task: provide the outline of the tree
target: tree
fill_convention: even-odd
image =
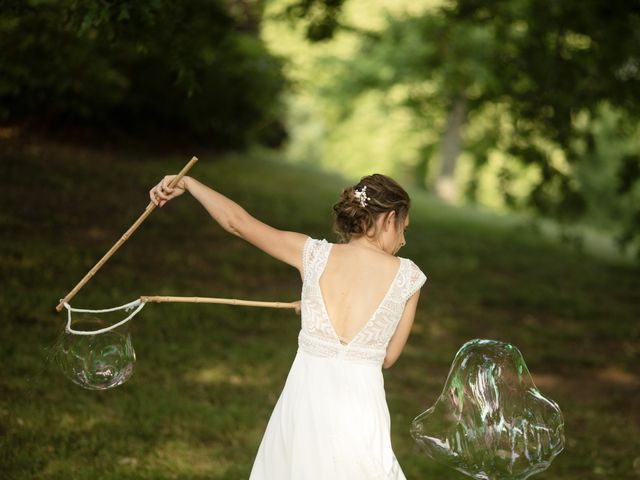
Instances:
[[[42,125],[48,128],[69,125],[104,131],[114,130],[154,138],[161,134],[184,135],[224,147],[239,147],[254,139],[276,144],[282,136],[280,94],[286,85],[281,60],[270,54],[256,34],[256,18],[260,18],[260,2],[256,3],[255,11],[246,8],[246,2],[236,1],[231,7],[223,0],[191,0],[183,2],[171,2],[164,0],[137,1],[71,0],[4,0],[0,5],[0,35],[4,52],[0,60],[0,118],[3,122]]]
[[[385,31],[363,35],[359,54],[345,66],[340,88],[353,94],[371,89],[388,90],[402,84],[411,91],[405,103],[412,108],[418,121],[433,123],[440,119],[442,163],[441,178],[451,177],[460,150],[463,126],[473,114],[489,106],[499,106],[502,116],[511,122],[508,133],[497,128],[487,132],[494,145],[482,140],[463,147],[473,152],[478,167],[487,160],[487,151],[497,145],[517,163],[538,168],[539,177],[522,206],[569,223],[586,214],[585,192],[574,169],[586,155],[581,145],[594,145],[591,128],[576,128],[576,118],[596,119],[601,105],[607,104],[627,118],[627,124],[634,125],[640,114],[637,94],[640,90],[640,3],[599,0],[569,0],[558,2],[551,0],[456,0],[417,16],[409,15],[390,17]],[[637,153],[628,153],[616,176],[620,183],[617,193],[619,202],[633,192],[640,179],[640,158]],[[619,238],[622,244],[640,243],[640,204],[621,226]],[[513,179],[506,173],[501,180],[505,196]],[[333,29],[342,27],[334,11]],[[315,0],[316,9],[331,2]],[[626,128],[628,134],[636,134],[636,128]],[[433,109],[443,113],[435,116]]]

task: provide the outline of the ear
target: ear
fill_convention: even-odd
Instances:
[[[396,220],[396,212],[392,210],[385,215],[384,224],[385,231],[391,229],[394,224]]]

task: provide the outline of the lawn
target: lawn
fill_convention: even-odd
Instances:
[[[64,316],[53,308],[140,215],[149,201],[148,190],[165,174],[176,173],[194,153],[201,159],[190,174],[234,199],[259,218],[275,226],[331,240],[331,206],[348,180],[310,167],[295,166],[255,154],[246,158],[199,152],[160,155],[134,151],[104,151],[45,144],[0,147],[4,184],[0,247],[1,291],[0,465],[2,479],[246,479],[270,413],[278,397],[297,348],[299,317],[290,311],[191,304],[150,304],[129,324],[138,360],[133,378],[120,387],[101,392],[83,390],[65,379],[50,358],[56,338],[63,328]],[[408,433],[409,422],[437,399],[456,351],[467,339],[488,338],[514,343],[521,351],[539,389],[559,404],[565,417],[566,447],[549,469],[533,478],[567,480],[639,478],[640,474],[640,267],[607,260],[561,246],[517,219],[442,205],[425,192],[413,192],[412,221],[401,255],[413,259],[428,276],[410,339],[398,363],[384,372],[395,452],[409,480],[467,478],[422,456]],[[291,301],[299,298],[301,284],[298,273],[223,231],[194,199],[185,195],[155,212],[70,303],[77,307],[102,308],[120,305],[143,295],[191,295]]]

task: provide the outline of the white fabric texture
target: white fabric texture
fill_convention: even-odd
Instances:
[[[282,391],[269,420],[255,459],[249,480],[406,480],[392,448],[390,434],[390,417],[385,394],[382,368],[387,346],[403,313],[406,302],[424,283],[427,277],[411,260],[400,257],[400,266],[384,298],[368,321],[347,345],[342,344],[329,319],[319,283],[333,245],[325,240],[307,238],[303,255],[303,282],[301,300],[301,328],[298,338],[298,349]]]

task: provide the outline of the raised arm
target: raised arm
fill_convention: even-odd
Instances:
[[[202,205],[223,229],[245,240],[275,258],[295,267],[302,273],[302,253],[307,235],[295,232],[279,230],[264,223],[250,215],[247,211],[234,201],[214,190],[192,177],[185,176],[177,187],[173,191],[167,187],[174,175],[168,175],[150,192],[151,199],[161,207],[169,200],[179,195],[185,191],[189,191]]]

